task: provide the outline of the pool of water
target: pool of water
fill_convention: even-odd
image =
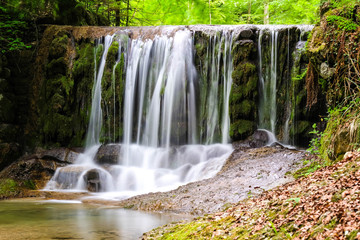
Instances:
[[[169,214],[151,213],[147,213],[136,211],[116,208],[102,207],[96,207],[82,204],[75,201],[68,202],[46,201],[12,200],[14,201],[0,201],[0,239],[105,239],[137,239],[145,232],[162,225],[172,222],[190,218],[189,216]]]

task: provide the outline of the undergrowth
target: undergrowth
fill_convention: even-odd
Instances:
[[[36,189],[36,187],[35,183],[31,180],[27,180],[23,182],[19,182],[15,181],[12,179],[0,179],[0,199],[14,198],[15,197],[21,196],[24,191],[32,190]]]

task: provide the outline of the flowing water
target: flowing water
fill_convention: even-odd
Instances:
[[[286,144],[294,144],[295,140],[290,138],[290,121],[294,129],[296,125],[296,119],[290,119],[295,116],[294,111],[296,111],[295,103],[296,99],[293,78],[297,77],[292,74],[295,68],[299,68],[299,56],[302,52],[300,48],[304,47],[303,35],[311,30],[313,26],[307,25],[296,26],[299,31],[299,42],[291,43],[292,32],[290,31],[291,27],[279,26],[274,26],[264,26],[260,28],[257,43],[258,43],[259,81],[259,105],[258,109],[259,117],[258,128],[270,131],[275,137],[279,136],[281,141]],[[281,96],[278,84],[285,81],[285,100],[279,103]],[[286,47],[282,50],[285,57],[279,62],[280,47],[285,45]],[[279,39],[280,32],[287,37],[281,39],[286,40],[286,44],[281,43]],[[281,112],[278,112],[279,105],[285,105]]]
[[[8,240],[11,239],[120,239],[124,240],[137,239],[145,232],[162,225],[172,222],[191,218],[185,215],[147,213],[122,209],[88,206],[75,201],[60,202],[52,201],[23,201],[2,201],[0,205],[0,239]]]
[[[195,66],[194,32],[184,27],[175,31],[170,27],[168,32],[157,34],[151,37],[139,36],[132,38],[125,32],[103,37],[95,49],[94,84],[92,90],[92,105],[85,149],[73,165],[57,169],[56,173],[45,189],[50,190],[92,191],[106,192],[106,196],[124,198],[152,191],[162,191],[169,190],[190,182],[212,177],[219,171],[232,151],[229,134],[230,128],[229,104],[232,84],[233,61],[232,50],[237,38],[236,27],[218,27],[208,33],[208,44],[205,58],[200,61],[200,72]],[[271,141],[276,142],[279,135],[284,143],[289,143],[289,129],[295,125],[292,118],[294,94],[290,95],[292,86],[290,72],[293,65],[293,48],[290,44],[290,30],[294,26],[256,27],[258,53],[259,88],[258,127],[271,132]],[[117,60],[112,69],[113,103],[105,103],[102,99],[102,84],[109,48],[116,43],[119,47]],[[112,165],[98,165],[95,160],[102,135],[107,135],[109,139],[121,149],[118,154],[117,163]],[[124,70],[124,92],[120,93],[124,102],[117,108],[114,100],[120,97],[115,93],[117,78],[115,69],[119,66]],[[285,110],[279,111],[279,88],[284,78],[286,82]],[[284,60],[280,54],[280,39],[283,39],[284,29],[287,36],[287,46]],[[309,31],[311,27],[298,27],[300,42],[303,32]],[[102,49],[102,55],[96,63],[98,49]],[[103,124],[109,125],[107,134],[103,132]],[[105,111],[108,118],[103,121]],[[281,72],[281,66],[287,66]]]
[[[94,184],[92,190],[103,192],[107,192],[106,196],[112,195],[123,198],[152,191],[163,191],[175,188],[186,183],[211,177],[216,174],[232,151],[231,145],[227,144],[229,139],[229,98],[232,81],[231,77],[232,67],[231,45],[233,36],[230,32],[224,32],[219,39],[213,37],[214,49],[217,48],[217,63],[211,67],[211,75],[212,85],[209,90],[208,99],[214,107],[209,109],[204,116],[199,114],[199,90],[198,75],[194,63],[194,45],[192,33],[188,30],[182,30],[176,32],[173,36],[163,35],[158,35],[151,39],[127,39],[128,47],[122,47],[118,54],[126,53],[125,66],[126,75],[125,80],[123,116],[123,137],[118,158],[118,164],[105,167],[97,165],[94,160],[99,147],[102,124],[101,93],[101,84],[108,51],[114,41],[124,41],[124,37],[112,36],[106,36],[101,44],[103,51],[100,63],[96,63],[91,112],[85,151],[76,161],[73,165],[58,169],[50,182],[46,186],[45,190],[69,190],[84,191],[89,189],[87,182],[95,175],[98,182]],[[208,125],[199,128],[202,118],[207,119]],[[122,42],[118,42],[120,46],[125,46]],[[113,69],[119,64],[117,60]]]

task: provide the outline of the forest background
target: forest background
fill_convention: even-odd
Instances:
[[[38,24],[94,25],[119,26],[141,26],[174,25],[215,24],[314,24],[318,18],[318,9],[321,0],[175,0],[61,0],[0,0],[0,45],[2,52],[25,48],[23,32],[27,28],[32,28]]]

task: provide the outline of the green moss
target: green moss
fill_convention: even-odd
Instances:
[[[49,49],[49,55],[50,59],[56,59],[65,56],[67,49],[69,38],[66,33],[58,33],[53,40]]]
[[[249,77],[251,77],[255,74],[257,74],[256,69],[256,65],[252,63],[248,62],[244,62],[236,66],[232,74],[233,82],[237,84],[245,83],[248,81]]]
[[[60,74],[61,75],[66,75],[67,69],[67,63],[64,57],[60,57],[60,58],[52,60],[46,67],[47,71],[47,75],[48,77],[52,77],[56,76]]]
[[[230,114],[232,119],[238,119],[242,118],[246,119],[250,119],[254,120],[255,119],[254,110],[256,105],[255,102],[248,100],[243,100],[241,103],[237,104],[231,105],[230,112],[231,110]]]
[[[18,185],[14,180],[10,179],[2,179],[4,180],[0,180],[0,197],[8,197],[17,193],[18,189]]]
[[[255,123],[252,121],[241,119],[238,120],[230,124],[230,137],[234,140],[239,140],[244,139],[249,136],[254,132],[255,128]]]

